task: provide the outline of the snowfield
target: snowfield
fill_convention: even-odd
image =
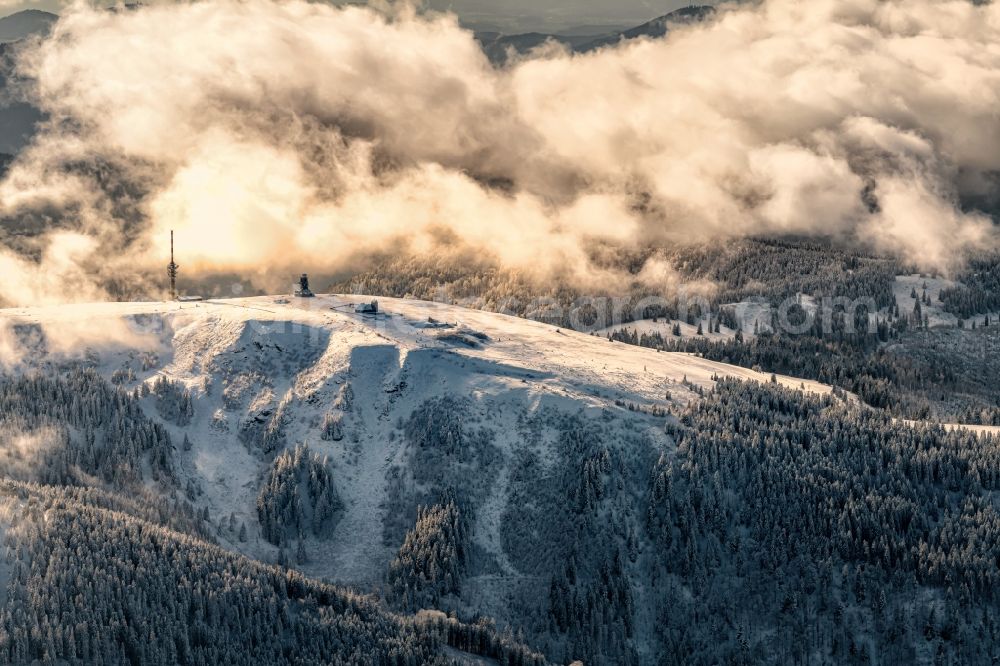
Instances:
[[[930,305],[922,304],[922,312],[927,316],[929,327],[955,327],[958,323],[958,319],[954,314],[944,311],[939,297],[942,289],[953,287],[962,283],[938,277],[929,277],[918,274],[898,275],[893,286],[895,298],[899,308],[900,314],[912,314],[917,299],[911,295],[916,292],[918,298],[922,296],[925,290],[931,302]],[[963,323],[965,328],[969,328],[973,325],[982,326],[987,317],[994,323],[1000,320],[1000,313],[982,313],[966,318]]]
[[[642,334],[659,333],[665,340],[701,337],[714,341],[727,340],[735,337],[738,330],[722,325],[718,333],[709,330],[709,319],[705,318],[701,322],[703,331],[701,335],[697,334],[698,323],[690,324],[685,321],[660,318],[656,319],[645,319],[609,326],[595,331],[596,334],[606,337],[614,332],[626,330]],[[758,326],[769,327],[771,320],[771,308],[767,302],[749,300],[735,303],[723,304],[719,307],[732,310],[739,325],[739,329],[744,337],[752,336]],[[815,305],[810,297],[800,294],[801,305],[808,311],[815,311]],[[675,337],[672,328],[677,323],[681,334]]]

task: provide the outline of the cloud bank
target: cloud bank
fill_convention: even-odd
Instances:
[[[499,70],[488,62],[472,35],[452,15],[418,12],[408,5],[378,9],[271,0],[209,0],[112,12],[75,5],[56,25],[50,37],[24,48],[17,65],[29,95],[50,117],[0,185],[7,248],[0,255],[5,281],[0,296],[13,302],[94,299],[112,275],[128,277],[166,263],[168,230],[176,229],[185,275],[232,271],[283,286],[296,272],[349,270],[370,253],[390,250],[420,254],[457,249],[492,256],[512,270],[569,275],[582,283],[610,278],[589,260],[595,246],[637,248],[679,240],[714,240],[766,233],[820,234],[896,254],[926,266],[946,266],[965,250],[994,244],[992,223],[962,202],[993,200],[1000,166],[1000,8],[957,0],[776,0],[722,8],[710,22],[677,30],[664,39],[631,41],[581,56],[548,46]]]

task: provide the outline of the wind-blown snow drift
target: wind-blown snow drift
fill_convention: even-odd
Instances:
[[[57,23],[50,38],[25,49],[19,63],[36,103],[52,116],[0,185],[0,203],[6,219],[54,220],[60,230],[22,243],[3,257],[4,274],[23,269],[46,280],[24,279],[0,286],[4,299],[67,300],[89,276],[162,264],[168,228],[184,239],[185,271],[235,270],[265,275],[294,272],[294,265],[335,271],[370,252],[396,247],[424,253],[441,246],[491,253],[509,268],[570,271],[580,280],[604,277],[586,258],[595,243],[634,247],[670,238],[709,238],[778,232],[830,235],[895,252],[926,265],[945,265],[963,250],[993,242],[988,218],[961,209],[962,200],[991,200],[1000,163],[1000,49],[1000,6],[930,0],[777,0],[725,8],[706,24],[676,30],[665,39],[632,41],[582,56],[547,47],[505,69],[495,69],[454,16],[299,2],[209,0],[112,12],[75,6]],[[40,266],[25,264],[24,252],[42,257]]]

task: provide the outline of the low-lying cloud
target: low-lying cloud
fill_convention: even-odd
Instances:
[[[31,98],[50,118],[0,183],[0,211],[11,226],[28,220],[43,232],[0,253],[5,280],[0,295],[8,301],[96,298],[109,277],[158,272],[166,261],[168,230],[176,229],[185,275],[232,271],[282,286],[299,270],[336,272],[356,265],[359,257],[388,249],[425,255],[446,248],[489,254],[511,269],[571,276],[582,283],[615,277],[590,262],[591,249],[604,243],[631,249],[680,239],[711,240],[767,233],[817,234],[855,242],[929,266],[945,267],[968,249],[993,244],[993,225],[984,214],[966,211],[962,201],[992,199],[1000,163],[1000,50],[1000,6],[930,0],[777,0],[721,8],[709,22],[673,31],[666,39],[632,41],[579,56],[550,45],[499,70],[489,63],[473,36],[450,15],[421,13],[406,5],[382,10],[304,2],[209,0],[112,12],[75,5],[55,26],[50,37],[24,48],[18,64]]]

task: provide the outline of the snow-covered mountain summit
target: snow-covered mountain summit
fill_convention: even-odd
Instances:
[[[371,297],[322,296],[312,299],[261,297],[187,303],[108,303],[0,310],[8,361],[16,367],[58,365],[79,357],[97,368],[103,376],[128,388],[165,379],[189,393],[192,413],[182,426],[167,419],[177,443],[188,437],[192,450],[179,452],[184,482],[192,481],[212,515],[234,515],[254,533],[258,480],[270,457],[284,447],[304,444],[332,461],[345,512],[328,546],[302,567],[310,573],[349,583],[372,583],[381,576],[391,554],[379,530],[370,527],[383,524],[388,469],[405,463],[407,448],[402,437],[393,437],[397,424],[430,398],[449,395],[474,398],[470,408],[502,433],[513,425],[508,420],[549,408],[562,412],[624,412],[634,416],[684,405],[699,387],[709,387],[717,375],[769,381],[768,375],[683,354],[661,353],[514,317],[421,301],[382,298],[378,315],[355,313],[355,304],[369,302]],[[277,557],[273,545],[250,537],[245,544],[233,539],[232,547],[266,559]],[[498,516],[488,515],[477,533],[484,544],[497,544]],[[162,417],[161,401],[151,395],[145,403],[153,417]],[[491,507],[500,512],[507,498],[490,496]],[[829,387],[806,381],[809,391],[828,393]],[[800,387],[800,379],[778,378],[786,386]],[[324,426],[342,439],[324,438]],[[350,539],[338,538],[338,531],[355,535]]]
[[[530,585],[547,564],[514,543],[521,527],[514,513],[530,494],[525,469],[544,476],[560,469],[562,419],[576,419],[626,434],[615,445],[640,447],[629,454],[652,459],[673,446],[663,429],[670,411],[679,409],[720,376],[770,380],[768,375],[683,354],[662,353],[518,318],[423,301],[380,299],[378,314],[356,312],[371,297],[326,295],[314,298],[262,297],[186,303],[108,303],[0,310],[0,344],[8,368],[58,370],[76,362],[91,366],[110,382],[131,390],[144,386],[143,411],[166,427],[174,444],[178,486],[219,524],[217,539],[226,547],[265,561],[287,560],[308,575],[370,589],[381,584],[405,534],[417,518],[417,505],[433,505],[441,493],[461,493],[475,551],[465,591],[485,611],[504,618],[509,596]],[[269,525],[261,509],[262,489],[274,477],[275,461],[301,445],[328,462],[336,495],[332,519],[318,529]],[[478,452],[468,459],[433,455],[420,441],[421,418],[431,418],[430,437],[453,415],[455,436],[474,442]],[[828,386],[778,377],[783,384],[825,394]]]
[[[713,374],[769,381],[770,375],[686,355],[666,353],[610,342],[606,339],[515,317],[426,301],[380,298],[380,312],[375,316],[354,312],[357,304],[370,302],[372,297],[327,295],[312,299],[260,297],[182,303],[164,302],[107,303],[0,309],[0,326],[22,329],[20,342],[7,337],[9,362],[17,359],[18,345],[24,345],[24,331],[33,326],[48,336],[45,352],[57,354],[48,360],[97,351],[103,372],[137,351],[156,351],[160,359],[154,371],[187,382],[207,377],[208,361],[236,345],[273,342],[269,351],[255,344],[257,358],[295,356],[295,350],[282,347],[282,341],[306,351],[324,347],[321,358],[313,359],[300,381],[326,370],[335,373],[344,359],[337,355],[357,347],[390,345],[398,349],[400,368],[415,351],[481,363],[463,374],[480,373],[528,381],[533,390],[558,389],[577,398],[601,401],[614,397],[649,404],[662,401],[664,389],[687,377],[693,385],[709,386]],[[810,392],[827,393],[828,386],[808,381],[804,384]],[[778,378],[785,385],[801,387],[800,379]]]

